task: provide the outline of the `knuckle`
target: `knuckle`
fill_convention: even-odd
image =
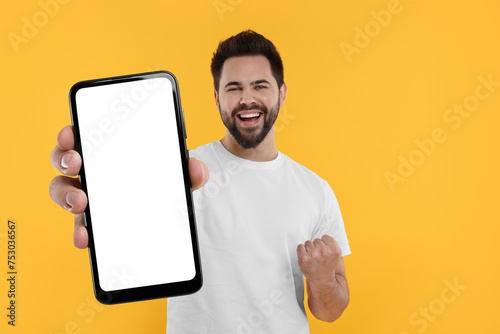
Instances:
[[[52,179],[49,185],[49,193],[52,199],[55,200],[55,196],[57,193],[59,189],[60,185],[62,181],[61,179],[65,177],[61,175],[58,175]]]
[[[330,252],[335,256],[339,256],[342,253],[340,248],[338,244],[336,244],[331,248]]]
[[[60,172],[64,174],[65,174],[65,170],[62,167],[60,162],[62,153],[59,148],[55,147],[53,151],[52,150],[50,159],[52,166]]]
[[[326,234],[321,237],[322,240],[332,242],[330,241],[336,240],[331,236]]]
[[[310,255],[306,253],[302,254],[302,255],[298,257],[299,261],[305,262],[309,261],[310,257]]]
[[[58,133],[57,138],[58,143],[61,143],[63,141],[63,137],[66,132],[67,132],[69,127],[72,127],[69,125],[64,126]]]
[[[327,257],[333,254],[333,252],[329,249],[326,247],[325,247],[321,250],[321,254],[323,257]]]

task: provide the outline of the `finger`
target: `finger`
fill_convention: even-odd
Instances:
[[[307,262],[308,264],[310,260],[310,256],[306,249],[305,245],[303,244],[299,244],[297,248],[297,254],[299,267],[300,267],[302,272],[304,272],[305,268],[304,266],[307,266]]]
[[[303,244],[299,244],[297,248],[297,254],[299,258],[300,258],[306,255],[307,253],[307,251],[304,245]]]
[[[316,247],[317,248],[322,248],[326,246],[326,245],[323,241],[322,239],[317,238],[315,239],[314,239],[313,243]]]
[[[200,188],[208,181],[209,177],[209,171],[207,166],[201,161],[193,157],[189,159],[188,165],[190,177],[193,191]]]
[[[328,247],[329,248],[333,250],[333,254],[336,255],[340,255],[341,257],[342,252],[340,247],[336,240],[332,237],[328,235],[324,235],[323,234],[322,239]]]
[[[321,240],[327,245],[332,245],[337,244],[336,240],[331,236],[325,234],[325,235],[322,236]]]
[[[312,241],[311,240],[307,240],[304,244],[306,249],[308,252],[312,252],[316,247]]]
[[[63,128],[58,134],[57,139],[58,146],[61,150],[65,151],[70,150],[74,150],[74,138],[73,127],[69,125]]]
[[[58,133],[57,140],[57,146],[53,150],[51,154],[51,162],[53,166],[61,172],[67,175],[72,176],[77,175],[80,169],[81,165],[81,158],[79,154],[74,150],[74,141],[73,126],[66,126]]]
[[[53,201],[68,211],[76,214],[81,213],[84,211],[87,205],[87,198],[85,194],[79,187],[80,185],[78,179],[59,175],[54,178],[51,182],[49,188],[49,192],[51,197]]]
[[[71,176],[75,176],[79,173],[81,166],[82,161],[80,155],[75,150],[64,151],[59,148],[59,146],[55,146],[51,154],[51,161],[52,165],[62,173]]]
[[[75,247],[82,249],[84,249],[88,247],[88,233],[86,227],[85,228],[84,218],[83,214],[76,214],[75,217],[75,222],[73,239]]]

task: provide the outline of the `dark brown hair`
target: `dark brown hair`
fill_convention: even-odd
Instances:
[[[214,81],[214,86],[218,93],[220,79],[223,65],[226,60],[231,57],[242,56],[252,56],[261,55],[266,57],[270,62],[272,73],[276,80],[279,88],[281,87],[284,82],[284,72],[281,58],[274,44],[263,36],[251,30],[246,30],[219,43],[217,50],[214,52],[211,64],[211,70]]]

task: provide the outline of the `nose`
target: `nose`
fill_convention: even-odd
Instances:
[[[242,93],[241,97],[240,104],[244,105],[248,105],[255,104],[256,102],[255,98],[251,90],[252,89],[245,88],[243,90],[242,88]]]

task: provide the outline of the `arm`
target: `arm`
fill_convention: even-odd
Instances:
[[[325,234],[321,239],[309,240],[298,246],[297,250],[299,265],[307,281],[308,304],[311,312],[317,319],[329,322],[332,322],[339,318],[347,306],[349,301],[349,293],[346,279],[344,262],[341,256],[341,250],[334,238]]]

